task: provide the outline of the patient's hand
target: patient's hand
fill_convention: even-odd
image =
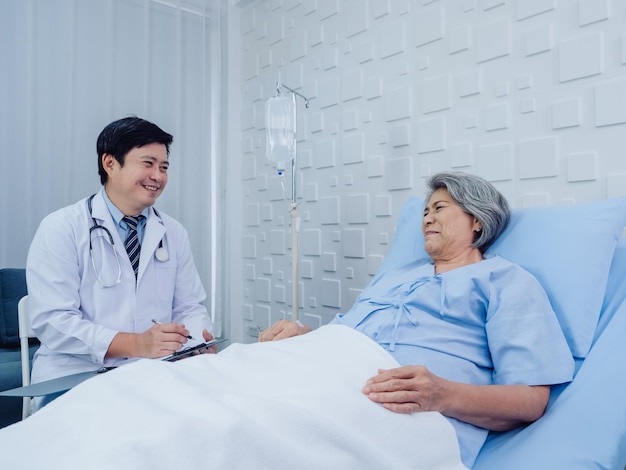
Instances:
[[[394,412],[409,413],[420,411],[437,411],[447,416],[493,431],[507,431],[524,424],[530,423],[540,418],[545,411],[550,395],[550,387],[546,385],[531,386],[519,384],[502,384],[480,385],[449,381],[430,372],[425,366],[403,366],[398,368],[386,370],[379,370],[377,375],[368,380],[362,391],[373,401]]]
[[[363,391],[371,400],[380,403],[386,408],[393,411],[403,413],[410,413],[418,411],[440,411],[440,402],[445,394],[445,381],[433,374],[426,368],[422,366],[403,366],[403,367],[387,370],[379,370],[377,375],[368,380]]]
[[[311,331],[311,328],[299,322],[294,322],[286,320],[280,320],[259,334],[259,342],[278,340],[300,335]]]

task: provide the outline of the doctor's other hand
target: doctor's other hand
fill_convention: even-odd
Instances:
[[[295,322],[286,320],[280,320],[263,331],[259,335],[259,342],[271,341],[283,339],[307,333],[313,330],[311,328],[299,322]]]
[[[368,380],[362,391],[373,401],[381,404],[385,408],[395,412],[404,413],[410,413],[420,411],[441,411],[441,400],[445,398],[447,381],[431,373],[425,366],[405,366],[387,370],[380,369],[377,375]]]
[[[199,351],[199,354],[213,354],[217,353],[217,345],[214,345],[210,347]],[[206,329],[202,330],[202,335],[205,342],[208,342],[214,340],[214,336]]]

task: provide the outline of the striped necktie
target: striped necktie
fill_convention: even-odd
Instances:
[[[137,278],[140,254],[140,245],[138,237],[137,228],[139,221],[143,219],[144,216],[140,215],[135,217],[129,216],[125,216],[122,220],[129,226],[129,231],[125,243],[125,247],[127,252],[136,277]]]

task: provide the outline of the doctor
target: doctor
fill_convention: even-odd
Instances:
[[[97,139],[98,169],[103,187],[98,193],[44,217],[32,242],[27,261],[27,279],[32,328],[42,343],[33,360],[32,383],[108,366],[119,366],[135,358],[159,358],[170,354],[182,347],[191,335],[195,343],[213,339],[211,320],[203,303],[206,296],[192,258],[187,233],[181,224],[152,206],[167,185],[171,136],[152,123],[136,117],[129,117],[110,123]],[[125,247],[127,243],[140,255],[135,269]],[[125,216],[137,216],[136,239],[127,241],[135,235]]]

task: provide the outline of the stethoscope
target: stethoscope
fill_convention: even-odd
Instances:
[[[117,252],[114,246],[114,240],[109,230],[105,226],[98,224],[92,213],[92,201],[95,196],[95,194],[88,197],[87,204],[89,214],[92,220],[92,224],[89,230],[89,253],[94,274],[97,282],[101,287],[106,288],[112,287],[121,282],[122,276],[121,266]],[[102,230],[106,233],[106,238],[109,242],[113,250],[117,266],[117,279],[112,283],[105,283],[100,277],[96,268],[93,254],[92,239],[92,233],[97,230]],[[163,239],[161,239],[155,254],[156,260],[163,262],[168,261],[169,255],[167,249],[163,247]],[[156,216],[160,217],[156,209],[152,208]]]

